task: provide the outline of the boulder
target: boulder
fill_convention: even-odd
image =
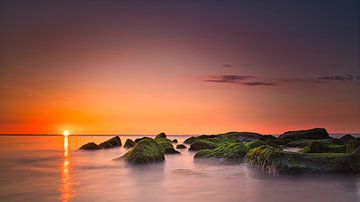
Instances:
[[[359,138],[355,138],[357,139],[354,139],[348,142],[348,144],[346,146],[346,153],[352,153],[357,152],[357,154],[360,146],[360,140]]]
[[[340,145],[332,143],[326,143],[319,141],[314,141],[312,142],[302,150],[302,152],[307,153],[345,153],[346,149],[346,146],[344,145]]]
[[[135,146],[136,143],[132,140],[131,139],[127,139],[125,142],[124,147],[126,148],[130,148],[134,146]]]
[[[163,132],[159,133],[158,136],[157,134],[155,138],[167,138],[166,134]]]
[[[101,147],[95,143],[93,142],[89,142],[91,143],[88,143],[84,145],[83,145],[78,149],[85,150],[98,150],[103,148]]]
[[[186,149],[187,147],[183,144],[178,144],[177,146],[176,144],[176,149]]]
[[[186,139],[185,139],[184,143],[187,144],[192,144],[195,140],[202,139],[216,138],[218,136],[216,135],[201,135],[199,136],[194,137],[196,136],[194,136],[190,137]]]
[[[263,136],[259,138],[259,140],[266,141],[273,141],[278,139],[278,138],[272,135],[263,135]]]
[[[106,148],[118,147],[122,145],[122,144],[121,140],[119,136],[115,136],[115,137],[109,139],[101,143],[100,144],[101,147]]]
[[[209,158],[211,158],[223,160],[227,161],[232,160],[239,160],[243,159],[248,150],[248,148],[241,142],[234,142],[230,143],[226,143],[219,146],[214,149],[207,149],[199,151],[195,154],[194,159]]]
[[[345,144],[346,144],[350,141],[356,138],[354,137],[350,134],[347,134],[345,135],[340,138],[339,139]]]
[[[253,140],[257,140],[263,137],[263,135],[257,133],[251,132],[229,132],[227,133],[226,133],[218,135],[218,137],[220,137],[233,138],[238,140],[242,142],[253,141]]]
[[[105,142],[107,141],[100,143],[99,146],[105,149],[110,148],[116,147],[109,142]]]
[[[199,139],[195,141],[190,145],[190,146],[189,150],[196,151],[204,149],[215,149],[217,146],[215,142],[214,144],[214,142],[207,139]]]
[[[173,143],[178,143],[178,140],[177,139],[173,139],[172,142]]]
[[[155,141],[159,144],[160,144],[163,149],[165,154],[177,154],[181,152],[176,151],[173,146],[171,140],[166,138],[155,138]]]
[[[313,129],[305,130],[293,131],[289,131],[279,136],[279,139],[293,140],[304,139],[322,139],[331,138],[325,128],[315,128]]]
[[[163,149],[160,144],[158,144],[155,140],[146,137],[141,140],[129,151],[119,158],[116,159],[121,159],[128,163],[133,164],[140,164],[158,162],[164,161],[165,158]]]
[[[246,155],[247,158],[252,165],[263,170],[267,172],[274,173],[294,173],[298,174],[307,173],[332,173],[355,174],[360,174],[360,154],[330,153],[317,153],[311,154],[305,153],[285,152],[280,149],[271,147],[266,145],[262,145],[264,146],[257,147],[249,151]]]
[[[149,138],[147,137],[141,137],[143,138],[138,138],[133,141],[136,143],[137,143],[146,138]]]

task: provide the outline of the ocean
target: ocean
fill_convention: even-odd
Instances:
[[[0,201],[145,201],[155,201],[160,202],[164,201],[181,202],[187,201],[206,202],[218,201],[277,202],[310,202],[314,201],[341,202],[351,202],[360,201],[360,176],[338,175],[272,175],[263,173],[244,162],[239,164],[220,164],[212,162],[193,162],[194,153],[183,148],[180,155],[166,155],[166,162],[139,166],[129,166],[120,161],[113,160],[128,151],[122,147],[97,151],[78,151],[79,146],[88,142],[95,142],[100,143],[112,136],[71,136],[67,137],[59,136],[0,136]],[[187,136],[170,136],[169,139],[178,139],[181,143]],[[120,136],[123,144],[127,138],[134,139],[141,136]]]

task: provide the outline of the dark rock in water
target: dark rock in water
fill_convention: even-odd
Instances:
[[[112,138],[105,141],[100,144],[101,147],[106,148],[118,147],[122,145],[122,144],[121,140],[119,136],[116,136]]]
[[[353,154],[337,153],[322,153],[310,154],[290,152],[285,152],[279,149],[264,145],[264,146],[257,147],[249,151],[246,156],[250,163],[256,167],[261,169],[267,172],[276,173],[294,173],[298,174],[305,173],[332,173],[355,174],[360,174],[360,155],[352,153]]]
[[[279,136],[279,139],[298,140],[296,139],[322,139],[331,138],[325,128],[315,128],[313,129],[305,130],[293,131],[289,131]]]
[[[266,141],[271,141],[279,139],[278,138],[272,135],[263,135],[263,136],[259,138],[259,140]]]
[[[105,149],[110,148],[116,147],[109,142],[106,141],[101,143],[100,142],[99,146]]]
[[[147,137],[141,137],[143,138],[138,138],[133,141],[136,143],[137,143],[146,138],[149,138]]]
[[[179,149],[183,149],[188,148],[183,144],[179,144],[175,146],[177,147],[175,148]]]
[[[134,146],[135,146],[136,143],[132,140],[131,139],[127,139],[125,142],[124,147],[126,148],[130,148]]]
[[[339,139],[335,138],[330,138],[326,139],[315,140],[311,139],[299,139],[291,141],[286,144],[286,146],[291,147],[299,147],[303,148],[309,145],[313,142],[315,141],[322,142],[328,144],[344,144]]]
[[[197,139],[199,140],[195,140],[190,146],[189,150],[198,151],[196,150],[209,149],[215,149],[217,145],[213,142],[207,139]]]
[[[173,139],[172,142],[173,143],[178,143],[178,140],[177,139]]]
[[[243,159],[248,150],[248,148],[241,142],[229,142],[231,143],[226,143],[222,144],[214,149],[208,149],[202,150],[196,153],[194,157],[194,159],[207,158],[212,158],[224,160],[228,161],[229,160],[239,160]]]
[[[348,144],[346,146],[346,153],[353,153],[356,152],[357,154],[360,146],[360,140],[359,138],[355,138],[357,139],[354,139],[348,142]]]
[[[218,136],[216,135],[201,135],[196,137],[194,136],[190,137],[186,139],[185,139],[184,143],[187,144],[192,144],[195,140],[202,139],[216,138]]]
[[[166,134],[163,132],[159,133],[158,136],[157,134],[155,138],[167,138]]]
[[[179,154],[181,153],[173,148],[168,147],[164,149],[164,153],[167,154]]]
[[[346,146],[344,145],[340,145],[332,143],[326,143],[319,141],[314,141],[312,142],[302,150],[302,152],[307,153],[345,153],[346,149]]]
[[[340,138],[339,139],[345,144],[346,144],[350,141],[356,138],[354,137],[350,134],[347,134],[345,135]]]
[[[219,137],[234,138],[238,140],[243,142],[257,140],[264,136],[262,135],[257,133],[251,132],[230,132],[222,134],[221,134],[216,137]]]
[[[95,143],[93,142],[89,142],[91,143],[88,143],[84,145],[83,145],[78,149],[85,150],[98,150],[103,148],[101,147]]]
[[[165,158],[163,149],[160,144],[159,144],[154,140],[150,138],[144,137],[129,151],[119,158],[115,159],[122,159],[126,162],[132,164],[140,164],[156,162],[164,161]]]

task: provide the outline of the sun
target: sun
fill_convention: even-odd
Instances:
[[[65,130],[63,133],[64,136],[68,136],[70,134],[68,130]]]

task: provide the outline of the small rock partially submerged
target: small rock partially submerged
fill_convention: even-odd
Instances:
[[[180,149],[186,149],[187,147],[183,144],[179,144],[175,146],[177,147],[175,148]]]
[[[226,143],[219,146],[214,149],[209,149],[201,150],[196,153],[194,157],[194,159],[207,158],[211,158],[223,160],[227,161],[232,160],[239,160],[243,159],[246,154],[248,150],[248,148],[241,142],[233,142],[229,143]]]
[[[178,143],[178,140],[177,139],[173,139],[172,142],[173,143]]]
[[[90,142],[86,144],[81,146],[79,149],[84,150],[98,150],[103,148],[101,147],[95,143],[94,142]]]
[[[346,144],[350,141],[356,138],[354,137],[350,134],[347,134],[345,135],[340,138],[339,139],[345,144]]]
[[[128,163],[133,164],[138,164],[151,163],[164,161],[165,158],[163,149],[161,145],[157,143],[154,139],[145,137],[141,140],[129,151],[122,156],[116,159],[116,160],[121,159]]]
[[[261,169],[267,172],[274,173],[294,173],[298,174],[305,173],[335,173],[356,174],[360,174],[360,154],[330,153],[320,153],[310,154],[290,152],[285,152],[280,149],[271,147],[267,145],[262,145],[264,146],[257,147],[249,151],[246,156],[250,163],[256,167]]]
[[[154,139],[163,149],[165,154],[179,154],[180,152],[175,150],[172,144],[172,141],[169,139],[161,137],[157,137]]]
[[[125,142],[124,147],[127,148],[133,148],[131,147],[135,146],[136,143],[132,140],[131,139],[127,139]]]
[[[166,134],[163,132],[159,133],[158,136],[157,134],[155,138],[167,138]]]

